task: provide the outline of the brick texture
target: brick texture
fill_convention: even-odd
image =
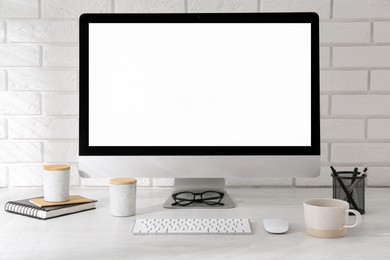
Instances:
[[[13,118],[9,119],[10,138],[15,139],[74,139],[78,138],[78,121],[76,118],[60,117],[25,117],[21,118]]]
[[[5,23],[1,22],[0,23],[0,43],[5,42]]]
[[[39,9],[38,0],[1,0],[0,3],[0,17],[3,18],[38,18],[39,14]]]
[[[320,28],[320,39],[321,43],[368,43],[370,40],[370,22],[322,22]]]
[[[185,11],[184,1],[180,0],[134,0],[130,1],[126,0],[115,0],[115,12],[124,13],[164,13],[180,13]]]
[[[321,68],[325,68],[330,66],[330,48],[328,47],[321,47],[320,50],[320,66]]]
[[[371,139],[389,139],[390,141],[390,119],[369,119],[368,122],[368,138]]]
[[[41,0],[42,10],[42,17],[47,18],[78,18],[83,13],[109,13],[112,9],[111,5],[112,1],[110,0]]]
[[[261,5],[261,10],[264,12],[314,12],[318,13],[321,19],[326,19],[330,18],[330,6],[331,8],[330,0],[297,0],[293,1],[289,0],[262,0]]]
[[[5,166],[0,166],[0,187],[8,187],[8,168]]]
[[[22,115],[26,114],[35,115],[40,114],[41,111],[40,106],[41,108],[40,96],[39,94],[31,93],[20,93],[4,92],[0,94],[0,114],[17,115]]]
[[[232,186],[292,186],[331,186],[329,164],[335,165],[339,169],[351,169],[356,165],[369,166],[368,186],[390,186],[390,13],[390,0],[131,0],[0,0],[0,175],[0,186],[42,186],[41,170],[43,163],[67,163],[72,166],[71,185],[107,186],[108,180],[80,179],[78,175],[78,79],[79,53],[78,16],[83,13],[170,13],[193,12],[255,12],[259,10],[263,12],[317,12],[320,17],[320,38],[321,94],[320,98],[321,128],[321,175],[317,178],[279,179],[229,179],[228,184]],[[139,178],[138,186],[171,187],[173,178],[159,179]]]
[[[3,91],[7,89],[7,85],[6,72],[5,70],[0,70],[0,91]]]
[[[367,182],[368,186],[375,187],[379,187],[390,186],[390,167],[369,167],[368,169],[367,178]]]
[[[0,45],[0,66],[40,66],[40,55],[41,51],[39,46],[33,45],[28,46],[24,45]]]
[[[390,0],[334,0],[334,4],[333,17],[339,19],[343,19],[348,18],[346,19],[357,18],[355,19],[364,18],[390,18]]]
[[[46,141],[44,144],[44,161],[48,163],[52,163],[65,162],[65,163],[78,162],[78,142],[76,141]]]
[[[78,26],[77,22],[65,21],[41,21],[11,21],[7,23],[7,40],[10,42],[15,42],[20,43],[27,42],[43,42],[47,43],[64,42],[78,42]]]
[[[78,94],[70,93],[62,94],[56,94],[58,93],[53,94],[49,93],[51,94],[44,94],[43,97],[43,114],[48,115],[78,115],[79,111],[79,107],[78,105],[79,101],[78,98]]]
[[[12,187],[23,187],[30,186],[41,187],[43,184],[42,166],[40,165],[11,165],[9,171],[9,185]]]
[[[332,98],[332,107],[331,114],[334,115],[389,115],[390,107],[390,95],[334,95]]]
[[[380,91],[390,91],[390,70],[375,70],[371,71],[371,90]]]
[[[188,11],[197,13],[226,12],[253,12],[257,10],[257,0],[188,0]]]
[[[320,98],[320,110],[321,116],[323,116],[328,115],[329,103],[328,99],[330,98],[326,95],[321,95]]]
[[[390,22],[375,22],[374,25],[374,35],[373,33],[374,42],[383,43],[390,43]]]
[[[329,161],[329,148],[328,150],[329,144],[327,143],[321,143],[321,162],[324,163],[325,163]]]
[[[79,60],[78,55],[79,55],[78,51],[78,46],[60,46],[54,45],[56,46],[44,46],[43,49],[43,66],[47,66],[49,67],[56,66],[60,66],[69,67],[78,66]]]
[[[353,46],[349,47],[333,47],[333,65],[336,67],[390,67],[390,46]]]
[[[327,70],[321,72],[320,83],[321,91],[363,91],[367,90],[367,79],[368,75],[367,71],[363,70],[355,70],[351,71],[345,70],[340,71],[334,70]]]
[[[38,162],[42,162],[42,146],[40,142],[34,141],[9,141],[3,140],[5,141],[0,141],[0,162],[5,163],[21,163]]]
[[[0,139],[4,139],[7,138],[7,120],[4,118],[0,118]]]
[[[343,140],[354,139],[364,139],[364,120],[360,119],[321,119],[321,139],[330,140],[345,139]]]
[[[78,87],[78,81],[77,72],[72,70],[52,70],[30,69],[12,69],[8,71],[8,86],[10,90],[17,91],[77,91]]]
[[[369,163],[390,163],[390,142],[388,143],[335,143],[331,145],[331,162],[338,163],[360,163],[364,162]]]

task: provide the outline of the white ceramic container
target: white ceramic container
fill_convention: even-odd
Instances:
[[[137,180],[132,178],[116,178],[110,180],[110,212],[112,216],[119,216],[123,217],[128,216],[134,216],[136,211],[136,188]]]
[[[44,198],[45,201],[52,202],[61,202],[69,200],[69,190],[70,170],[70,166],[66,165],[45,165],[43,171]]]

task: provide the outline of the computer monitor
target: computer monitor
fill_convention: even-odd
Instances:
[[[320,165],[319,86],[319,31],[318,15],[314,13],[211,13],[205,14],[83,14],[80,18],[80,102],[79,169],[82,177],[126,177],[224,178],[277,177],[318,177]],[[213,179],[198,181],[189,179],[202,187],[214,185]]]

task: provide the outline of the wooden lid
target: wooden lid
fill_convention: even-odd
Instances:
[[[44,170],[51,171],[61,171],[70,170],[71,167],[68,165],[63,165],[57,164],[55,165],[46,165],[42,168],[44,168]]]
[[[110,184],[119,185],[123,185],[134,184],[138,181],[136,179],[132,178],[113,178],[115,179],[110,179]]]

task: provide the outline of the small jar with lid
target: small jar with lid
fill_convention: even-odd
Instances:
[[[70,165],[60,165],[45,165],[43,169],[43,176],[44,196],[44,200],[50,202],[61,202],[69,200],[69,192],[70,170]]]
[[[133,178],[115,178],[110,180],[110,212],[112,216],[134,216],[136,209],[136,188],[137,180]]]

